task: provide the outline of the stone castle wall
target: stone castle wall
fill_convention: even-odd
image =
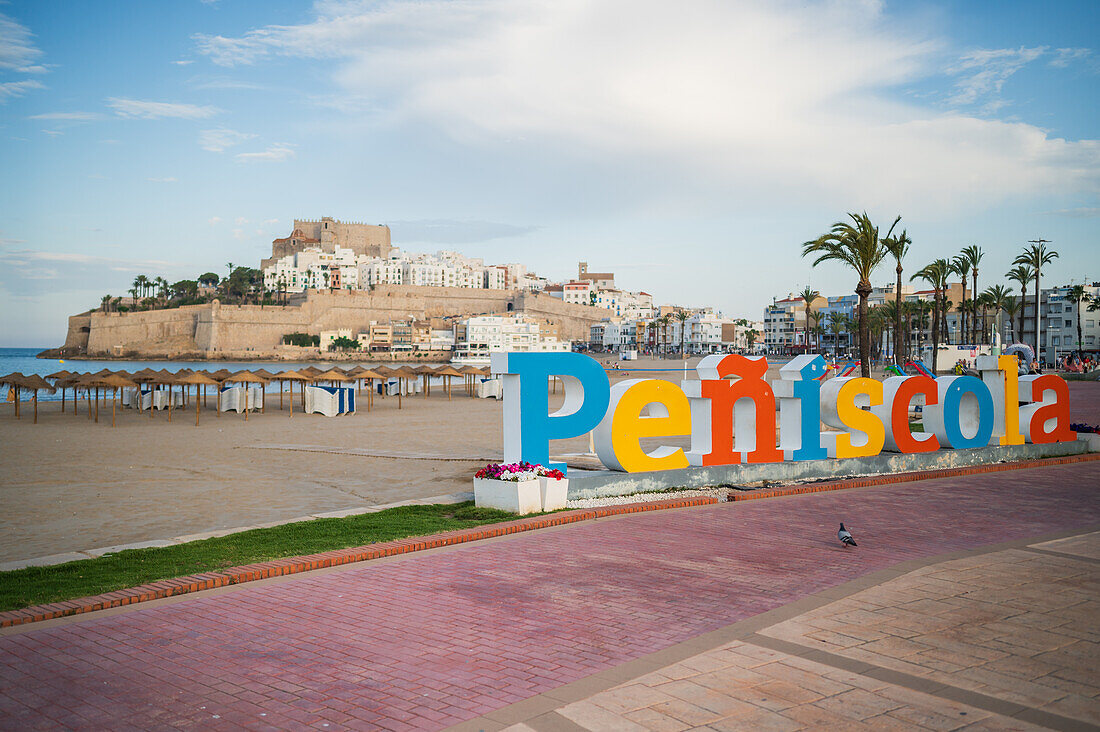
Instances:
[[[372,321],[419,319],[437,316],[518,312],[552,322],[563,340],[587,340],[589,326],[607,316],[607,310],[562,302],[550,296],[516,291],[383,285],[368,291],[310,292],[299,305],[275,306],[204,304],[165,310],[130,313],[95,313],[71,317],[65,348],[85,351],[88,356],[179,357],[213,358],[244,355],[278,357],[283,335],[296,332],[316,334],[328,330],[347,329],[362,333]]]
[[[320,240],[323,251],[333,252],[336,244],[352,250],[357,254],[381,257],[387,257],[392,246],[389,226],[344,222],[327,217],[317,221],[307,220],[294,220],[293,229],[300,229],[306,237]]]

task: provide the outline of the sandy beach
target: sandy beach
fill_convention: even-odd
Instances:
[[[23,402],[23,420],[15,420],[11,403],[0,405],[0,440],[3,469],[0,478],[0,562],[291,519],[305,515],[470,491],[472,474],[483,462],[500,458],[502,442],[501,402],[468,397],[457,384],[449,401],[444,390],[434,386],[430,396],[406,396],[399,411],[397,397],[377,398],[370,413],[362,400],[358,414],[333,418],[280,411],[278,394],[268,394],[266,414],[241,415],[203,410],[200,427],[196,427],[194,409],[174,410],[170,424],[166,412],[118,411],[118,427],[111,429],[109,402],[97,425],[87,418],[85,403],[74,417],[70,398],[62,414],[59,402],[39,403],[39,424],[31,425],[31,404]],[[1100,383],[1070,383],[1074,421],[1100,422]],[[680,380],[681,360],[630,362],[631,367],[678,369],[667,372],[612,371],[613,380],[642,376]],[[552,453],[587,452],[587,436],[554,443]],[[561,390],[550,402],[560,404]]]

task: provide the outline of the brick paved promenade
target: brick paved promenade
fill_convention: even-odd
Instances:
[[[144,605],[9,629],[0,635],[0,725],[6,728],[287,728],[313,726],[435,730],[483,714],[898,563],[1066,530],[1086,530],[1100,523],[1096,463],[1081,464],[626,516],[228,588]],[[835,544],[836,524],[842,519],[858,535],[859,549],[847,551]]]

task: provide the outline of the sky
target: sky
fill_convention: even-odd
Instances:
[[[552,280],[569,278],[583,259],[595,271],[613,271],[620,287],[651,292],[658,303],[715,307],[728,316],[758,319],[771,300],[809,285],[827,294],[850,294],[857,282],[840,264],[811,265],[799,248],[851,212],[867,212],[886,229],[897,215],[912,241],[906,272],[974,243],[984,249],[978,287],[998,283],[1028,239],[1047,238],[1061,257],[1044,270],[1044,286],[1100,279],[1100,2],[924,2],[737,0],[368,0],[178,0],[81,3],[35,0],[0,3],[0,244],[0,347],[60,345],[68,315],[98,306],[103,294],[125,295],[137,273],[174,281],[236,265],[256,266],[297,217],[389,224],[394,244],[412,252],[452,249],[494,263],[521,262]],[[892,264],[876,272],[876,285],[893,281]]]

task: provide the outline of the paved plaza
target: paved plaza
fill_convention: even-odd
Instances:
[[[1020,724],[1096,719],[1095,640],[1096,544],[1084,539],[1043,550],[1020,548],[1048,538],[1088,534],[1100,526],[1095,462],[614,517],[6,629],[0,636],[0,723],[6,728],[281,728],[439,729],[460,723],[491,730],[522,722],[534,728],[687,728],[704,723],[718,729],[771,724],[787,729],[831,718],[912,724],[923,718],[932,729],[958,717],[995,727],[1015,711]],[[695,663],[697,673],[741,674],[751,693],[736,692],[732,680],[713,680],[730,706],[709,707],[684,698],[711,687],[682,670],[640,681],[666,665]],[[599,696],[620,684],[657,689],[661,697],[638,696],[639,707],[607,706]],[[1016,616],[1049,599],[1054,615],[1029,616],[1017,641]],[[668,713],[669,696],[708,710],[704,717]],[[841,519],[854,531],[861,546],[845,551],[834,538]],[[705,652],[719,653],[728,673],[689,658]],[[960,702],[928,691],[948,688],[977,694]],[[624,717],[608,727],[593,709]],[[899,674],[887,684],[867,669]],[[852,583],[866,582],[866,595],[852,595]],[[1027,664],[1014,670],[1011,657],[1026,656]],[[762,659],[774,665],[767,673],[755,670]],[[736,628],[756,621],[748,637]],[[988,548],[1014,541],[997,555]]]

